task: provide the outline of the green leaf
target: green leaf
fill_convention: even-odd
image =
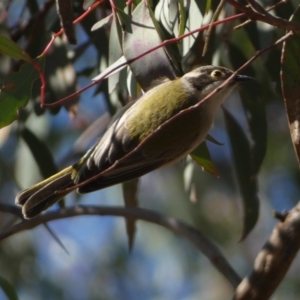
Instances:
[[[105,25],[109,24],[108,23],[112,21],[113,17],[113,15],[111,14],[106,17],[97,22],[92,26],[91,31],[97,31],[95,30],[99,29]]]
[[[41,173],[44,178],[47,178],[58,172],[51,153],[46,144],[36,137],[32,131],[25,127],[21,132],[21,135],[24,140],[29,148],[39,168]]]
[[[267,148],[267,123],[266,116],[265,105],[260,93],[261,89],[258,83],[253,81],[252,83],[245,84],[240,90],[240,95],[243,102],[243,105],[246,111],[246,115],[248,123],[248,127],[250,132],[253,143],[251,150],[251,168],[252,176],[254,176],[258,173],[265,156]]]
[[[3,86],[5,86],[1,89],[0,98],[0,128],[6,126],[16,120],[18,116],[17,111],[22,107],[26,106],[30,98],[32,85],[35,80],[40,77],[39,76],[38,72],[31,63],[26,63],[21,66],[18,72],[11,73],[5,78]]]
[[[124,203],[125,201],[125,207],[138,207],[138,203],[137,196],[139,179],[133,179],[135,180],[128,181],[122,184]],[[126,228],[128,239],[128,243],[129,251],[131,251],[133,246],[135,234],[136,232],[136,220],[127,218],[125,220],[126,224]]]
[[[219,175],[214,165],[211,160],[210,154],[207,147],[206,142],[202,143],[195,149],[190,154],[190,155],[196,163],[200,165],[204,170],[205,171],[212,174],[217,177],[219,177]]]
[[[207,0],[206,2],[205,13],[206,15],[208,13],[211,7],[211,0]],[[199,2],[199,1],[200,0],[196,1]],[[202,2],[204,2],[203,0]]]
[[[178,47],[177,43],[173,43],[167,45],[163,48],[166,52],[171,64],[173,67],[175,71],[177,76],[181,76],[183,73],[182,69],[181,64],[182,57],[179,51],[179,47]],[[154,13],[149,5],[148,6],[149,16],[150,16],[154,26],[161,41],[165,41],[166,40],[174,37],[173,32],[170,33],[169,30],[165,30],[166,28],[163,29],[161,25],[163,20],[160,18],[158,21],[156,18],[156,11],[158,8],[158,4],[157,6]],[[166,1],[162,4],[164,5],[164,6],[169,4]],[[174,21],[178,22],[178,16]],[[176,2],[171,2],[170,5],[175,3],[176,6]],[[167,19],[172,18],[170,14]]]
[[[281,73],[282,71],[281,82],[283,95],[285,102],[287,115],[288,117],[292,141],[294,146],[298,161],[298,164],[300,164],[300,128],[299,130],[300,118],[299,104],[300,94],[300,65],[299,61],[300,45],[300,35],[294,35],[286,41],[283,46],[282,53],[282,58]],[[300,20],[300,8],[298,8],[292,17],[290,21],[299,22]]]
[[[1,276],[0,277],[0,286],[2,290],[9,300],[17,300],[19,299],[14,287],[14,286],[9,283],[6,279]]]
[[[244,215],[243,218],[243,230],[241,240],[245,239],[255,225],[258,219],[259,211],[259,199],[257,195],[258,190],[256,177],[252,173],[252,164],[251,155],[250,144],[243,130],[237,121],[233,117],[230,113],[223,108],[225,119],[227,131],[228,132],[232,149],[234,162],[237,175],[237,179],[239,184],[240,191],[242,195]]]
[[[122,58],[122,51],[119,38],[119,34],[118,33],[120,25],[117,18],[115,14],[114,13],[112,23],[110,31],[109,42],[109,60],[108,62],[109,66],[113,65],[115,62]],[[108,83],[108,92],[109,94],[113,92],[119,82],[120,74],[119,72],[109,76]]]
[[[124,56],[128,60],[132,59],[161,44],[162,40],[157,32],[145,2],[141,2],[135,9],[132,14],[132,18],[125,21],[127,21],[124,28],[123,47]],[[165,78],[174,79],[176,76],[173,68],[163,48],[160,48],[146,55],[134,62],[130,64],[131,70],[143,90],[149,89],[158,78]]]
[[[43,178],[47,178],[53,175],[58,172],[57,168],[56,166],[52,155],[46,144],[36,137],[32,131],[25,127],[21,132],[21,135],[31,152],[36,162],[43,177]],[[65,207],[64,202],[65,201],[61,201],[58,203],[61,207]]]
[[[10,57],[14,59],[18,59],[30,62],[32,61],[31,57],[17,44],[11,40],[7,37],[2,35],[0,35],[0,53],[1,53]]]
[[[179,35],[183,35],[185,31],[186,23],[187,20],[186,11],[183,0],[179,0],[179,6],[180,22],[179,31]]]
[[[97,1],[95,0],[84,0],[83,5],[83,9],[86,10]]]
[[[269,77],[261,61],[254,66],[247,68],[247,75],[258,78],[260,82],[264,82],[266,84],[260,84],[255,80],[241,86],[239,90],[243,105],[246,112],[246,116],[249,130],[254,145],[251,147],[252,175],[255,176],[258,172],[265,156],[267,144],[267,125],[265,107],[265,99],[272,98],[274,93],[270,91],[266,88],[262,88],[261,86],[265,87],[270,86],[269,79],[264,79]],[[247,39],[248,47],[233,45],[230,46],[230,56],[231,62],[234,68],[235,69],[244,63],[248,56],[251,56],[254,52],[253,47],[246,31],[240,32],[240,37],[242,40]],[[250,52],[249,49],[253,49]]]

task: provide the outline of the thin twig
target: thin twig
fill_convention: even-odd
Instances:
[[[282,0],[277,3],[267,8],[266,11],[268,12],[272,10],[281,5],[286,3],[286,0]],[[252,22],[252,20],[248,20],[234,27],[235,30],[245,26],[246,25]]]
[[[269,16],[270,14],[258,3],[254,0],[247,0],[247,1],[252,9],[257,11],[259,13],[263,15],[265,15]]]
[[[142,53],[135,57],[124,62],[113,68],[103,76],[94,81],[76,92],[66,97],[51,104],[43,104],[43,107],[48,108],[52,108],[62,104],[67,101],[79,95],[93,86],[99,84],[111,74],[117,70],[127,65],[129,65],[135,61],[156,50],[166,46],[170,44],[178,42],[189,36],[207,29],[211,26],[215,26],[238,19],[246,15],[241,13],[215,22],[201,27],[191,31],[187,33],[176,38],[169,39],[164,41],[160,44]]]
[[[278,17],[273,16],[269,14],[265,15],[257,12],[252,9],[241,4],[235,0],[228,0],[226,1],[237,9],[243,12],[246,16],[252,20],[262,21],[263,22],[279,28],[284,29],[288,31],[292,31],[295,33],[299,34],[300,32],[300,27],[299,23],[292,22]]]
[[[218,17],[224,5],[225,1],[226,0],[221,0],[214,13],[211,20],[210,25],[207,31],[207,33],[205,37],[204,45],[202,53],[202,57],[204,57],[206,53],[208,48],[209,38],[210,38],[213,27],[212,25]]]

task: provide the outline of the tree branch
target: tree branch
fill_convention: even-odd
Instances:
[[[237,287],[241,280],[222,254],[219,249],[198,230],[185,223],[174,218],[168,217],[156,212],[147,209],[135,208],[114,207],[102,206],[74,206],[50,212],[29,220],[24,220],[8,229],[4,230],[0,232],[0,242],[6,238],[22,231],[31,229],[50,221],[78,216],[89,215],[112,216],[119,216],[132,219],[137,219],[146,221],[165,227],[177,235],[182,237],[191,242],[202,254],[206,256],[217,269],[231,284],[235,288]]]
[[[295,33],[300,34],[300,25],[297,23],[289,21],[286,20],[278,17],[273,16],[267,12],[263,14],[255,11],[250,7],[247,7],[239,3],[235,0],[227,0],[227,2],[238,10],[242,11],[249,19],[254,20],[261,21],[265,23],[267,23],[274,26],[278,28],[284,29],[289,31],[293,31]],[[261,6],[253,0],[249,2],[253,6],[255,2],[255,8],[261,11]]]
[[[254,300],[269,299],[269,298],[282,280],[296,255],[300,247],[300,202],[285,216],[281,214],[281,219],[274,229],[269,239],[258,254],[256,260],[255,260],[253,269],[249,275],[243,279],[243,280],[237,288],[233,300]]]

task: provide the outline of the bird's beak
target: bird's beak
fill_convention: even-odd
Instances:
[[[251,80],[254,80],[254,78],[244,75],[237,75],[234,79],[235,82],[239,82]]]

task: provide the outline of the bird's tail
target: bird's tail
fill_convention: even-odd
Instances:
[[[16,196],[15,203],[22,206],[22,212],[25,218],[32,218],[40,213],[60,200],[72,190],[76,188],[74,182],[74,172],[76,172],[73,165],[56,174],[33,186],[21,192]],[[64,190],[69,189],[66,191]]]

